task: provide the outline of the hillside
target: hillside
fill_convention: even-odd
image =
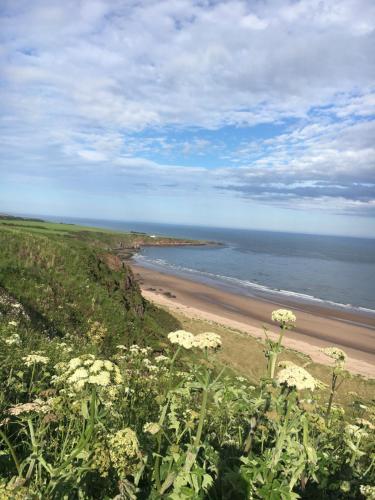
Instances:
[[[3,294],[7,294],[22,304],[30,320],[29,327],[44,331],[48,337],[62,337],[67,334],[79,337],[84,335],[92,323],[96,322],[112,333],[107,339],[108,348],[120,342],[130,345],[135,342],[142,344],[159,340],[164,333],[178,327],[178,323],[173,317],[151,305],[142,297],[138,286],[129,267],[109,250],[113,246],[130,249],[135,248],[149,238],[144,236],[85,229],[75,226],[27,221],[14,221],[10,227],[8,221],[3,220],[0,224],[0,285]],[[164,244],[168,243],[169,239],[162,239]]]

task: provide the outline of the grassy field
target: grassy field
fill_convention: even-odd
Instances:
[[[141,233],[116,231],[103,228],[100,228],[70,224],[4,217],[0,215],[0,231],[8,231],[36,234],[41,234],[50,237],[56,236],[79,239],[92,244],[113,247],[121,245],[126,248],[136,248],[142,245],[165,245],[181,243],[182,244],[190,244],[194,243],[192,240],[172,238],[161,236],[152,237],[149,235]]]

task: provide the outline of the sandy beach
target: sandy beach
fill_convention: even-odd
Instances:
[[[320,348],[334,345],[343,349],[348,355],[347,370],[375,379],[375,317],[357,314],[350,311],[339,311],[314,305],[301,305],[291,304],[286,301],[282,304],[238,295],[186,279],[144,268],[130,262],[132,269],[140,284],[144,296],[149,300],[172,311],[178,311],[188,316],[215,322],[259,338],[264,338],[263,325],[275,331],[275,325],[270,322],[270,316],[272,311],[283,306],[294,310],[297,316],[297,327],[285,337],[285,346],[309,355],[313,361],[329,364],[328,358],[320,352]]]

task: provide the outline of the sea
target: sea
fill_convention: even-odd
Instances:
[[[48,217],[51,220],[108,228],[120,231],[133,231],[159,235],[210,241],[212,245],[204,246],[172,247],[144,247],[133,258],[136,263],[144,267],[193,280],[246,296],[262,298],[283,303],[283,301],[320,305],[338,309],[353,310],[371,315],[375,314],[375,239],[253,230],[151,223]]]

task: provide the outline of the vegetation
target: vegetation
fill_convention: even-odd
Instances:
[[[45,228],[42,222],[19,221],[27,227],[3,226],[0,231],[0,385],[0,499],[189,499],[218,499],[375,498],[375,404],[355,395],[343,406],[337,403],[337,392],[341,383],[346,380],[345,353],[335,348],[325,351],[334,363],[326,385],[298,359],[285,360],[282,339],[294,325],[296,318],[290,311],[278,310],[272,316],[280,335],[277,341],[269,339],[263,347],[266,362],[260,380],[250,381],[224,366],[220,357],[222,338],[217,332],[188,332],[169,314],[150,305],[143,299],[128,267],[108,250],[120,237],[130,241],[140,235],[116,235],[104,232]]]
[[[132,235],[97,231],[78,231],[76,226],[53,224],[53,227],[62,226],[57,235],[51,224],[38,224],[38,232],[32,223],[21,221],[14,229],[0,224],[0,286],[24,306],[30,320],[28,328],[34,331],[30,335],[43,331],[49,338],[62,337],[67,335],[82,337],[88,329],[98,327],[111,332],[103,346],[104,352],[110,351],[112,346],[123,340],[130,345],[134,342],[150,344],[159,339],[161,334],[173,328],[177,328],[179,324],[173,317],[146,302],[141,295],[130,268],[117,257],[109,252],[111,245],[123,245],[139,244]]]

